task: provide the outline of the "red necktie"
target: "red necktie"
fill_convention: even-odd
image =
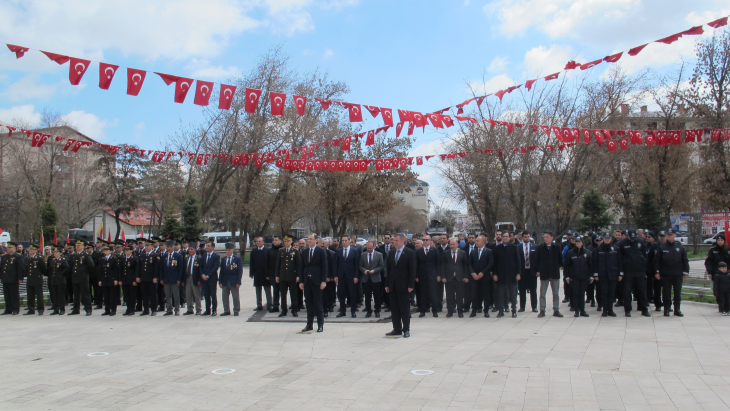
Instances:
[[[453,262],[456,263],[456,254],[454,251],[452,254]]]

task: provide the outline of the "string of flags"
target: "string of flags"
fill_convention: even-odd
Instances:
[[[523,86],[529,91],[540,78],[527,81],[523,84],[512,86],[494,93],[468,99],[461,103],[430,113],[424,113],[407,110],[397,110],[401,123],[410,122],[409,128],[425,126],[429,120],[438,129],[439,116],[453,108],[457,108],[457,115],[463,114],[464,106],[476,101],[478,107],[489,96],[494,95],[500,99]],[[190,89],[195,88],[194,105],[209,106],[215,82],[155,72],[168,86],[175,83],[174,102],[183,104]],[[350,122],[363,122],[363,107],[375,118],[380,114],[385,126],[394,126],[393,110],[389,108],[358,104],[329,99],[315,98],[326,111],[333,103],[338,104],[348,110]],[[61,65],[69,63],[69,80],[72,85],[79,85],[84,75],[91,65],[91,60],[83,59],[45,51],[39,50],[51,60]],[[133,68],[126,68],[127,95],[138,96],[147,77],[147,71]],[[625,52],[621,52],[582,64],[569,60],[562,72],[578,69],[585,70],[603,63],[614,63],[620,60]],[[99,61],[99,88],[108,90],[120,66]],[[230,109],[237,86],[219,83],[219,97],[218,108],[224,110]],[[263,90],[245,88],[245,112],[256,113]],[[271,114],[275,116],[283,115],[288,96],[286,93],[270,92]],[[699,25],[651,43],[671,44],[684,36],[704,34],[703,26]],[[306,96],[290,95],[298,116],[305,116],[307,101]],[[32,49],[22,46],[7,44],[8,49],[19,59]],[[713,28],[726,27],[728,16],[706,23]],[[650,42],[626,51],[629,56],[637,56]],[[557,80],[561,71],[541,78],[546,81]]]

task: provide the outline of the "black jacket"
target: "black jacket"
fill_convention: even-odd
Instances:
[[[119,272],[118,259],[115,257],[110,255],[108,258],[106,256],[101,259],[97,268],[97,280],[101,286],[113,286],[115,281],[119,281]]]
[[[137,264],[138,260],[136,256],[131,255],[128,259],[125,254],[117,258],[119,266],[119,277],[122,282],[122,284],[129,285],[136,282],[137,274]]]
[[[27,285],[31,286],[42,287],[43,285],[43,277],[47,272],[47,268],[45,258],[39,254],[37,254],[33,257],[28,256],[26,259],[27,268],[26,266],[26,275]]]
[[[268,268],[269,264],[269,249],[264,246],[260,251],[258,247],[254,247],[250,252],[250,256],[249,277],[253,279],[253,286],[258,287],[271,284],[271,279]]]
[[[717,277],[717,282],[719,285],[719,291],[722,293],[730,293],[730,273],[722,273],[721,271],[717,270],[715,274],[716,279]]]
[[[657,252],[655,266],[655,272],[660,273],[662,277],[667,276],[689,275],[689,265],[686,252],[681,243],[677,241],[671,244],[667,241],[659,246]]]
[[[276,268],[278,256],[279,249],[280,249],[284,246],[281,244],[278,246],[272,246],[267,249],[267,275],[273,283],[275,282],[276,272]]]
[[[645,251],[647,258],[647,266],[646,271],[647,275],[654,275],[654,266],[656,257],[656,253],[658,249],[658,242],[655,241],[651,243],[645,243]]]
[[[579,248],[573,247],[567,251],[564,266],[564,276],[566,279],[585,280],[592,278],[594,272],[592,265],[592,253],[584,247]]]
[[[148,253],[144,252],[139,256],[137,263],[137,278],[140,278],[140,282],[151,282],[155,279],[159,279],[159,270],[158,266],[160,262],[159,254],[152,252]]]
[[[707,273],[710,274],[714,273],[718,271],[718,266],[719,262],[728,262],[728,254],[727,247],[720,247],[716,244],[709,249],[707,257],[704,263]]]
[[[481,273],[484,275],[483,279],[486,278],[491,280],[491,274],[494,268],[494,258],[493,251],[487,246],[485,246],[481,253],[481,257],[479,254],[479,248],[474,249],[469,257],[469,260],[471,272],[470,274],[477,274]]]
[[[89,277],[95,270],[95,265],[90,255],[84,251],[80,252],[81,253],[74,252],[69,255],[67,260],[70,267],[72,283],[89,283]]]
[[[462,249],[457,249],[456,262],[455,264],[453,260],[453,255],[451,250],[444,251],[441,256],[441,268],[440,270],[442,279],[445,278],[447,282],[456,281],[462,282],[465,279],[471,279],[468,254]]]
[[[533,271],[540,274],[540,280],[560,279],[560,268],[563,267],[562,254],[562,249],[554,243],[552,243],[549,248],[547,244],[541,244],[537,249],[536,270]]]
[[[16,252],[12,254],[2,254],[0,265],[0,279],[2,283],[15,284],[24,279],[25,273],[25,266],[24,259]]]
[[[415,254],[416,252],[405,246],[397,262],[395,261],[396,251],[395,247],[391,247],[389,255],[387,256],[386,265],[388,274],[387,283],[390,292],[398,291],[407,293],[409,288],[414,289],[417,266]]]
[[[303,257],[301,282],[306,285],[311,280],[316,284],[325,283],[329,273],[328,266],[328,254],[327,250],[316,246],[313,251],[311,261],[310,258],[310,249],[308,248],[304,250]]]
[[[65,257],[61,256],[57,259],[54,257],[49,258],[47,262],[48,272],[48,285],[65,285],[67,280],[67,274],[69,271],[69,265]]]
[[[512,284],[516,283],[516,276],[520,274],[521,270],[520,260],[518,254],[518,250],[516,246],[512,244],[504,244],[496,247],[493,252],[495,264],[494,263],[493,274],[497,277],[496,282],[499,284]]]
[[[608,280],[613,281],[618,281],[619,276],[623,276],[621,260],[621,257],[616,246],[612,244],[601,244],[592,252],[593,256],[593,270],[594,276],[599,278],[599,280],[604,281]]]
[[[641,240],[638,239],[634,241],[628,239],[624,239],[617,244],[621,258],[622,265],[621,270],[625,275],[630,274],[645,274],[647,270],[647,255],[645,252],[645,243]]]
[[[200,269],[200,263],[202,262],[202,258],[196,253],[192,258],[189,254],[184,256],[184,266],[183,281],[191,280],[194,286],[198,286],[198,283],[201,282]],[[192,277],[190,271],[190,264],[193,264],[192,271]]]
[[[429,252],[427,256],[425,253],[425,247],[418,250],[415,250],[417,262],[417,277],[421,280],[433,279],[434,280],[441,275],[440,270],[441,260],[440,253],[441,255],[440,247],[429,247]]]

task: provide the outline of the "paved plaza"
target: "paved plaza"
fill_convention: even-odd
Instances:
[[[0,410],[301,410],[604,410],[730,410],[730,318],[718,315],[715,305],[686,303],[682,307],[685,317],[632,317],[602,318],[593,310],[590,318],[573,318],[563,304],[564,318],[537,318],[535,313],[521,313],[517,319],[506,318],[413,318],[411,339],[383,337],[392,328],[388,322],[325,323],[325,333],[299,334],[304,323],[247,321],[255,304],[253,288],[248,282],[242,289],[242,317],[161,316],[151,317],[101,317],[98,310],[91,316],[0,316],[0,380]],[[430,375],[413,375],[413,370],[433,371]]]

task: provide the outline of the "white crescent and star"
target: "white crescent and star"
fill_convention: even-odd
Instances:
[[[230,88],[226,88],[223,93],[226,98],[226,99],[230,99],[230,97],[232,94],[232,90]]]
[[[73,67],[79,71],[77,71],[77,74],[81,74],[86,68],[86,67],[83,63],[79,62]],[[78,66],[79,66],[83,67],[79,70],[78,70]]]
[[[351,106],[351,107],[354,112],[358,112],[359,111],[357,107],[358,106],[354,106],[355,105]]]
[[[183,86],[187,86],[188,89],[190,85],[188,82],[182,82],[180,87],[181,87],[182,90],[184,90]]]
[[[107,78],[110,79],[114,75],[115,71],[112,67],[107,67],[104,71],[105,74],[107,74]],[[108,74],[108,71],[111,70],[111,74]]]
[[[274,102],[281,101],[282,101],[282,98],[277,96],[277,97],[274,98]],[[277,106],[281,104],[280,103],[276,103]]]
[[[255,93],[250,93],[249,95],[251,103],[257,101],[258,97],[259,96]]]
[[[200,89],[203,95],[204,97],[209,89],[207,85],[202,85]],[[202,90],[205,89],[205,91]]]
[[[136,73],[132,76],[132,79],[135,85],[138,85],[137,80],[135,80],[136,76],[137,78],[138,76],[140,81],[141,79],[142,78],[140,74]]]
[[[299,106],[303,106],[304,102],[304,99],[300,97],[296,99],[297,105]]]

